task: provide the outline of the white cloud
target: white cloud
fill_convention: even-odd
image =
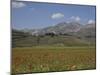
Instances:
[[[15,8],[20,8],[26,6],[26,4],[22,2],[12,2],[12,7]]]
[[[88,23],[89,24],[95,23],[95,21],[93,20],[89,20]]]
[[[80,21],[80,17],[78,15],[75,20],[78,21]]]
[[[80,21],[80,17],[78,16],[72,16],[71,15],[70,20],[79,22]]]
[[[75,16],[71,16],[70,19],[75,19]]]
[[[64,17],[64,14],[60,13],[56,13],[52,14],[51,18],[54,19],[59,19]]]

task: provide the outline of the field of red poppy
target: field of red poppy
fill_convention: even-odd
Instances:
[[[65,71],[82,70],[95,69],[96,67],[96,54],[95,56],[96,52],[95,47],[24,47],[22,48],[13,48],[12,51],[12,72],[13,74],[24,73],[31,73],[44,72],[48,72]]]

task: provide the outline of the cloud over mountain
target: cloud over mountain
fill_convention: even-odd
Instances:
[[[95,21],[93,20],[89,20],[88,23],[89,24],[95,23]]]
[[[64,17],[64,14],[60,13],[55,13],[51,15],[51,18],[54,19],[60,19]]]
[[[79,16],[72,16],[71,15],[70,20],[79,22],[81,20]]]

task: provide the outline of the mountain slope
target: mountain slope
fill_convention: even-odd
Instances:
[[[81,25],[81,24],[76,22],[66,23],[67,22],[64,22],[60,23],[54,26],[45,28],[40,31],[45,32],[50,32],[55,31],[57,33],[64,33],[77,32],[79,29],[80,31]]]
[[[14,30],[13,28],[12,33],[12,46],[15,47],[23,47],[38,46],[46,45],[51,46],[84,46],[95,45],[96,35],[96,25],[94,24],[90,24],[82,25],[79,23],[75,22],[65,23],[67,22],[63,22],[61,23],[60,23],[54,26],[41,29],[37,30],[36,29],[28,30],[29,31],[25,30],[26,31],[20,30],[21,31],[17,30]],[[45,34],[48,33],[53,33],[51,32],[55,32],[55,34],[58,34],[53,36],[47,35]],[[34,36],[34,34],[36,35],[38,36]],[[66,34],[68,35],[65,35]]]

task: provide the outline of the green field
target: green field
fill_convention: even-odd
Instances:
[[[12,73],[14,74],[23,73],[34,72],[32,73],[41,72],[48,72],[61,71],[65,71],[80,70],[91,69],[95,69],[96,67],[96,54],[95,56],[96,52],[95,47],[55,47],[51,46],[53,47],[45,46],[38,46],[34,47],[25,47],[19,48],[21,47],[12,48]]]

